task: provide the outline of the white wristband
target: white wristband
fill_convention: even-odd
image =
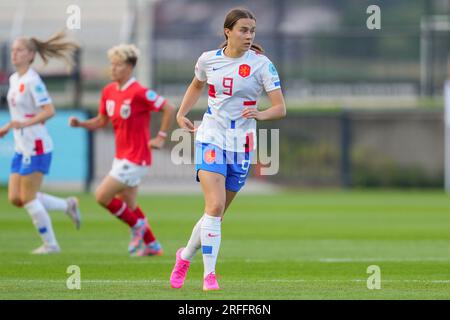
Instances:
[[[166,138],[167,137],[167,133],[163,131],[159,131],[157,135],[163,138]]]

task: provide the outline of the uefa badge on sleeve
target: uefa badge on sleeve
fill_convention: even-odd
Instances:
[[[35,86],[35,92],[39,94],[41,94],[45,92],[45,89],[43,85],[41,84],[39,84]]]
[[[157,100],[158,96],[156,92],[152,90],[147,90],[146,95],[146,97],[149,101],[154,102]]]
[[[278,78],[278,73],[275,67],[271,62],[269,66],[269,71],[273,76],[277,76]]]

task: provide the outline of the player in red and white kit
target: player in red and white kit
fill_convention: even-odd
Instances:
[[[279,77],[276,69],[269,59],[262,54],[262,48],[254,43],[256,20],[253,14],[245,9],[233,9],[226,15],[224,27],[225,42],[220,49],[204,52],[199,58],[195,67],[195,76],[187,90],[177,115],[177,121],[180,127],[192,132],[196,131],[192,123],[186,116],[200,96],[205,85],[209,86],[208,105],[201,124],[197,131],[196,140],[196,167],[197,179],[201,184],[205,201],[205,212],[193,229],[191,236],[185,248],[180,248],[176,254],[176,262],[170,278],[170,283],[173,288],[182,288],[191,262],[198,249],[202,249],[204,268],[203,290],[218,290],[219,286],[216,278],[215,269],[221,241],[221,224],[224,213],[245,183],[248,174],[253,153],[256,148],[256,121],[278,119],[285,116],[286,110]],[[267,110],[259,111],[256,103],[264,90],[268,96],[272,105]]]
[[[53,143],[44,123],[53,117],[55,110],[50,96],[47,91],[46,87],[39,75],[31,66],[38,53],[46,64],[50,58],[64,58],[69,65],[73,64],[72,55],[79,45],[66,39],[64,32],[59,32],[45,41],[34,38],[20,37],[13,42],[11,50],[11,61],[16,71],[9,79],[9,88],[7,98],[11,117],[11,121],[0,128],[0,138],[4,136],[12,129],[14,136],[15,152],[11,165],[11,172],[8,185],[8,197],[10,202],[17,207],[23,207],[29,214],[43,242],[41,246],[31,252],[35,254],[45,254],[60,253],[60,248],[53,229],[49,211],[61,211],[66,213],[74,223],[77,229],[80,227],[81,216],[78,207],[78,200],[74,197],[63,199],[43,192],[39,192],[45,175],[49,173],[51,165],[53,150]]]
[[[137,62],[139,51],[134,45],[120,45],[109,49],[108,54],[110,61],[112,82],[103,89],[97,117],[82,122],[73,116],[69,120],[69,125],[73,127],[82,127],[90,130],[94,130],[104,127],[110,120],[114,129],[115,139],[115,156],[111,170],[96,190],[96,201],[131,227],[131,241],[128,249],[130,254],[141,256],[161,255],[163,251],[161,245],[156,239],[143,212],[136,202],[138,187],[142,177],[146,174],[151,164],[151,148],[160,148],[164,145],[167,134],[174,116],[174,106],[153,90],[143,87],[133,76],[133,70]],[[161,126],[157,137],[151,140],[150,131],[151,112],[159,112],[163,113]]]

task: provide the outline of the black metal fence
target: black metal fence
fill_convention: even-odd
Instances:
[[[306,186],[379,187],[443,187],[444,156],[443,115],[441,111],[413,111],[348,111],[325,114],[292,114],[284,120],[273,123],[261,123],[260,127],[265,125],[280,129],[280,171],[278,175],[265,178],[276,182]]]
[[[404,110],[356,111],[351,110],[328,112],[297,112],[288,110],[288,115],[285,119],[258,123],[258,129],[279,129],[279,141],[268,139],[269,157],[274,161],[277,157],[272,154],[271,144],[279,143],[279,172],[275,175],[261,175],[261,169],[264,165],[261,161],[252,167],[252,176],[261,180],[289,186],[320,187],[442,187],[444,166],[444,127],[442,111]],[[201,120],[202,113],[195,111],[188,116],[193,120]],[[152,127],[155,131],[160,126],[156,119],[153,119]],[[175,143],[169,143],[165,146],[169,150]],[[167,172],[168,177],[172,174]]]

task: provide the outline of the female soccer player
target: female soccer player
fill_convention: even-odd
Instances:
[[[7,98],[12,121],[0,128],[0,137],[6,135],[10,129],[13,129],[15,145],[15,152],[12,162],[8,188],[8,194],[10,202],[17,207],[24,207],[30,216],[43,241],[43,245],[33,251],[34,254],[46,254],[60,252],[60,248],[56,239],[48,211],[58,210],[66,213],[73,221],[78,229],[80,225],[80,216],[77,199],[73,197],[63,199],[39,192],[43,181],[43,176],[49,172],[52,156],[53,144],[44,124],[49,119],[55,114],[55,110],[45,85],[36,71],[31,68],[37,52],[46,64],[49,58],[63,58],[70,66],[72,63],[71,56],[78,46],[74,43],[65,39],[64,33],[59,33],[44,42],[34,38],[20,38],[14,41],[11,51],[11,60],[16,72],[9,78],[9,89]]]
[[[180,127],[192,132],[196,130],[191,122],[186,116],[199,98],[206,82],[209,86],[208,107],[196,135],[196,164],[197,178],[200,182],[204,194],[205,206],[204,214],[196,224],[186,247],[178,250],[176,254],[176,262],[170,278],[171,287],[182,288],[190,264],[197,250],[202,247],[204,270],[203,290],[219,290],[215,272],[215,268],[221,240],[221,221],[225,211],[244,184],[248,174],[253,151],[256,147],[256,120],[262,121],[282,118],[287,113],[278,75],[276,69],[269,59],[262,54],[263,49],[253,42],[255,36],[256,18],[249,10],[237,8],[230,11],[225,18],[224,33],[226,41],[222,44],[221,49],[204,52],[199,58],[195,67],[195,76],[187,90],[177,115],[177,121]],[[263,111],[257,110],[257,101],[263,90],[266,91],[271,102],[271,107]]]
[[[156,239],[150,227],[144,214],[136,202],[139,183],[148,170],[151,163],[151,148],[160,148],[164,145],[175,111],[174,106],[154,91],[146,88],[139,84],[133,76],[133,70],[138,60],[139,50],[133,45],[120,45],[109,49],[108,54],[110,63],[112,82],[103,89],[98,115],[94,118],[85,121],[81,121],[74,117],[69,118],[69,125],[73,127],[81,127],[91,130],[95,130],[103,127],[111,120],[115,135],[115,158],[110,172],[103,180],[96,191],[96,201],[128,225],[131,229],[131,241],[128,249],[131,254],[141,256],[161,255],[163,251],[160,244]],[[152,112],[163,111],[162,122],[157,138],[150,139],[150,121]]]

